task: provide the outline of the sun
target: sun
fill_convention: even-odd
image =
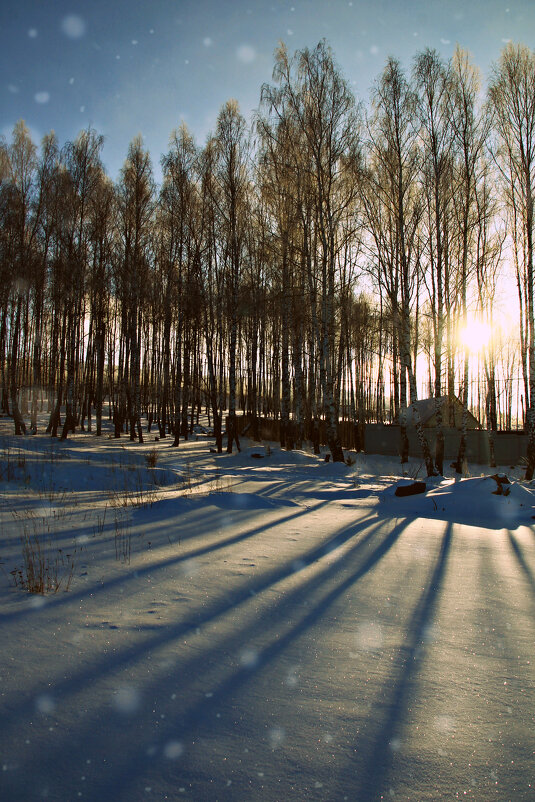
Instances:
[[[492,332],[490,326],[479,319],[473,318],[467,320],[466,324],[460,327],[458,336],[460,344],[474,354],[481,353],[489,343]]]

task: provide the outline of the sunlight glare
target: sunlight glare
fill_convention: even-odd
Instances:
[[[477,319],[472,319],[467,321],[466,325],[462,326],[459,331],[459,340],[462,346],[466,348],[474,354],[482,352],[489,342],[491,337],[491,329],[489,325]]]

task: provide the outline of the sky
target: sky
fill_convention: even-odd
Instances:
[[[535,0],[524,0],[274,0],[84,0],[2,0],[0,11],[0,133],[9,142],[15,121],[24,118],[36,142],[53,129],[62,145],[90,125],[105,137],[102,159],[111,178],[117,179],[131,139],[140,132],[151,155],[156,180],[160,180],[160,157],[167,151],[171,132],[184,121],[201,146],[215,127],[218,111],[229,98],[236,98],[247,120],[258,105],[262,83],[272,81],[273,53],[281,39],[291,51],[314,46],[324,37],[331,46],[339,68],[358,98],[365,102],[389,55],[397,57],[408,70],[416,53],[430,46],[450,58],[457,43],[469,51],[485,79],[508,39],[535,47]]]

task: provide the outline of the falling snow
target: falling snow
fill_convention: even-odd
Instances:
[[[86,29],[86,24],[83,18],[77,15],[68,15],[62,19],[61,26],[62,32],[69,38],[74,40],[79,39],[85,35]]]
[[[532,800],[535,675],[533,665],[535,580],[534,487],[521,481],[522,467],[503,467],[511,480],[509,496],[496,496],[490,469],[470,465],[470,476],[435,478],[421,496],[396,498],[402,467],[390,458],[352,453],[349,465],[333,465],[307,451],[283,452],[272,442],[269,450],[243,440],[241,454],[212,454],[213,440],[201,430],[175,450],[165,441],[137,443],[80,432],[61,445],[43,434],[15,439],[8,421],[0,419],[2,454],[17,453],[9,480],[0,472],[2,545],[0,582],[1,628],[0,760],[3,798],[127,802],[150,799],[229,800],[326,800],[413,799]],[[30,596],[13,584],[11,570],[22,565],[21,534],[45,535],[47,550],[62,548],[75,556],[69,592]],[[144,457],[157,447],[158,465],[150,470]],[[412,459],[406,470],[413,476],[421,466]]]
[[[242,62],[246,64],[252,63],[256,57],[256,51],[252,46],[244,44],[244,45],[239,46],[236,52],[237,58]]]

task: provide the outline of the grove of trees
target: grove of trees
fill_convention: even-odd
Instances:
[[[334,461],[343,460],[340,420],[352,423],[354,448],[360,447],[365,422],[400,422],[402,461],[408,457],[407,410],[411,407],[428,473],[443,470],[444,442],[441,398],[457,396],[465,409],[457,465],[460,471],[465,453],[468,410],[476,405],[492,444],[495,431],[518,424],[528,431],[527,478],[535,470],[535,311],[534,307],[535,53],[523,45],[506,44],[485,88],[468,54],[458,47],[448,63],[430,48],[417,54],[409,70],[390,57],[373,87],[368,108],[357,102],[325,41],[291,55],[282,43],[276,51],[272,83],[262,86],[259,107],[249,125],[232,99],[225,103],[204,146],[198,146],[184,124],[174,131],[161,161],[163,180],[157,187],[150,157],[138,135],[131,142],[117,182],[110,181],[101,162],[103,138],[91,127],[61,147],[52,132],[36,147],[23,121],[16,123],[10,143],[0,142],[0,380],[2,413],[12,416],[16,435],[37,431],[38,412],[46,405],[49,434],[64,438],[78,427],[101,434],[103,415],[113,418],[115,436],[143,440],[142,419],[176,446],[189,433],[202,406],[209,414],[218,450],[239,448],[237,410],[249,414],[254,436],[261,416],[279,419],[281,446],[292,449],[309,439],[319,451],[321,426]],[[497,300],[516,292],[520,319],[513,340],[493,337],[479,357],[477,369],[456,333],[474,315],[492,325]],[[418,392],[436,398],[436,452],[431,454],[418,414]],[[514,414],[514,398],[521,398],[522,415]]]

